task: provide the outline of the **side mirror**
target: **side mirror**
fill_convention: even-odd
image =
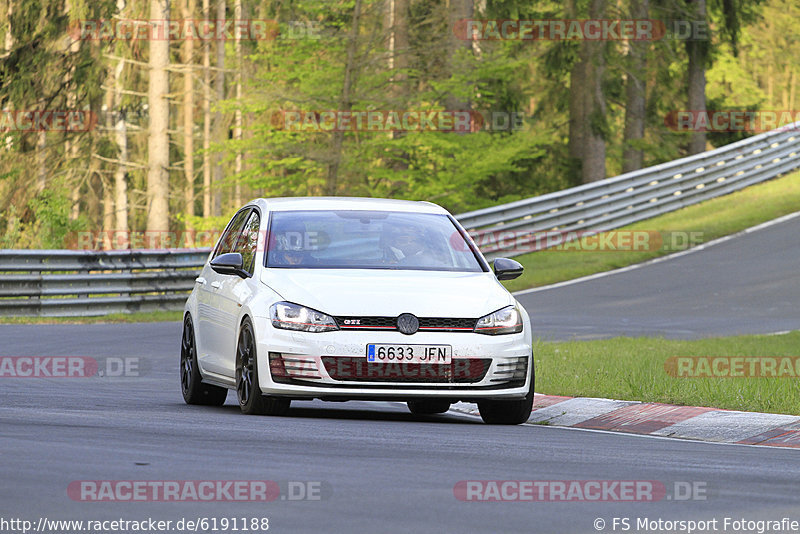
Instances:
[[[225,275],[237,275],[242,278],[246,278],[250,275],[243,270],[243,259],[241,254],[237,252],[222,254],[213,259],[210,264],[211,268],[217,273]]]
[[[524,267],[518,262],[514,260],[506,258],[496,258],[493,263],[494,272],[498,280],[511,280],[517,278],[523,273]]]

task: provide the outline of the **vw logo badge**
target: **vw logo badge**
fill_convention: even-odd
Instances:
[[[413,334],[417,332],[419,328],[419,321],[413,314],[405,313],[400,315],[397,319],[397,325],[398,329],[401,333],[409,335]]]

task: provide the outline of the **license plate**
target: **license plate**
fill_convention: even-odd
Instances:
[[[436,364],[450,364],[452,359],[452,347],[449,345],[409,345],[387,344],[367,344],[367,361],[377,363],[413,363]]]

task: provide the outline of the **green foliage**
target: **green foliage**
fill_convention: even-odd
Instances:
[[[3,226],[4,232],[0,236],[0,248],[7,249],[17,248],[22,240],[22,227],[19,216],[17,214],[16,206],[12,205],[0,220],[0,222]]]
[[[348,42],[350,7],[342,4],[329,4],[327,11],[315,14],[323,17],[322,40],[280,41],[263,43],[251,57],[257,68],[244,110],[257,117],[249,141],[226,143],[226,150],[241,149],[247,153],[252,167],[233,179],[270,191],[270,195],[321,195],[332,162],[339,157],[339,194],[434,200],[457,212],[482,207],[502,199],[520,198],[566,186],[564,179],[540,171],[550,144],[560,143],[550,128],[532,128],[530,122],[514,131],[479,131],[468,133],[413,131],[392,135],[386,132],[345,132],[341,152],[337,157],[334,132],[325,131],[288,131],[281,128],[282,111],[324,111],[341,109],[344,78],[343,60]],[[358,59],[353,68],[353,84],[349,105],[353,110],[444,111],[450,101],[468,102],[471,109],[490,118],[492,113],[524,115],[528,94],[529,76],[528,57],[516,53],[514,43],[482,43],[480,56],[461,48],[445,63],[441,54],[432,54],[429,47],[446,46],[448,30],[436,5],[413,4],[409,16],[411,50],[406,52],[408,68],[401,72],[387,70],[382,34],[376,33],[379,2],[365,2],[364,13],[367,18],[356,44]],[[290,18],[308,18],[316,2],[297,2]]]
[[[397,49],[390,67],[385,0],[363,0],[355,43],[350,42],[356,0],[243,1],[246,17],[313,25],[312,37],[244,41],[244,101],[214,102],[212,111],[221,110],[227,128],[237,107],[245,113],[245,135],[241,141],[230,138],[211,149],[222,154],[224,181],[221,185],[223,212],[235,210],[234,187],[242,186],[245,197],[323,195],[336,168],[336,194],[424,199],[438,202],[457,213],[577,185],[574,161],[568,157],[570,75],[582,43],[575,41],[454,41],[451,16],[455,3],[446,0],[408,1],[408,46]],[[116,13],[116,0],[72,1],[69,13],[63,0],[15,0],[10,23],[0,25],[0,34],[10,28],[12,48],[0,54],[0,108],[27,109],[89,108],[100,114],[119,57],[126,59],[120,77],[124,91],[115,111],[129,110],[127,186],[130,228],[143,229],[146,219],[147,119],[134,113],[146,104],[148,45],[146,40],[84,41],[74,50],[69,50],[68,25],[82,19],[121,18],[147,19],[148,3],[127,3],[123,14]],[[87,134],[48,133],[43,150],[35,132],[4,132],[0,164],[0,234],[3,244],[56,244],[69,224],[66,193],[51,193],[50,183],[74,190],[86,224],[99,229],[103,224],[104,187],[111,186],[119,150],[112,132],[100,127]],[[708,109],[794,109],[798,107],[797,88],[800,71],[799,4],[794,0],[707,0],[707,13],[713,39],[708,43],[707,102]],[[444,111],[456,107],[484,114],[517,112],[525,117],[521,127],[510,131],[437,132],[291,131],[281,127],[281,111],[372,110]],[[684,41],[666,39],[647,43],[645,137],[632,144],[643,151],[646,167],[683,156],[688,135],[670,130],[664,120],[669,113],[686,108],[688,52]],[[621,172],[627,82],[631,67],[628,42],[610,41],[604,43],[605,70],[602,83],[605,113],[592,113],[589,126],[606,140],[607,168],[611,175]],[[220,228],[227,218],[183,218],[185,181],[180,163],[187,158],[181,137],[183,69],[175,64],[170,75],[171,92],[170,201],[174,221],[199,229]],[[589,17],[590,0],[558,1],[496,0],[475,3],[475,19],[580,19]],[[201,149],[202,41],[194,47],[195,101],[195,171],[200,177]],[[650,20],[692,20],[693,1],[659,0],[648,3]],[[629,19],[633,1],[605,2],[607,19]],[[236,65],[233,41],[226,43],[226,94],[231,98]],[[749,135],[750,131],[709,134],[709,142],[718,146]],[[48,193],[34,199],[40,162],[46,160]],[[349,97],[343,95],[349,45],[355,44]],[[244,154],[244,170],[236,176],[233,162],[238,152]],[[180,41],[170,48],[174,64],[183,60]],[[195,208],[200,206],[202,180],[195,180]],[[173,3],[172,15],[182,19],[180,3]],[[210,44],[214,66],[216,42]]]
[[[73,220],[69,218],[71,203],[67,189],[56,186],[51,186],[41,192],[30,201],[29,206],[35,217],[35,222],[25,230],[34,248],[55,249],[65,247],[65,240],[71,232],[77,232],[85,227],[85,221],[81,219]]]
[[[30,217],[24,217],[16,206],[11,205],[7,211],[0,219],[3,231],[0,235],[0,248],[16,248],[53,249],[64,248],[72,234],[86,228],[86,219],[82,217],[74,220],[70,219],[69,214],[71,206],[67,190],[63,187],[55,186],[44,190],[30,200],[25,211],[31,211]]]

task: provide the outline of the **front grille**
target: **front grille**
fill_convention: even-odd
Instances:
[[[421,330],[435,331],[473,331],[477,323],[477,319],[449,318],[420,318],[419,321]]]
[[[373,316],[348,316],[334,318],[340,329],[347,330],[376,330],[397,331],[397,317]],[[476,325],[478,319],[466,318],[418,318],[419,322],[419,330],[431,332],[472,332]]]
[[[335,321],[341,329],[354,330],[372,330],[376,329],[395,330],[397,329],[396,325],[397,317],[334,317]]]
[[[368,362],[362,357],[337,357],[327,356],[322,358],[323,365],[333,380],[339,381],[362,382],[428,383],[473,383],[481,381],[485,376],[492,362],[492,359],[453,359],[451,364],[393,363],[380,363]]]

